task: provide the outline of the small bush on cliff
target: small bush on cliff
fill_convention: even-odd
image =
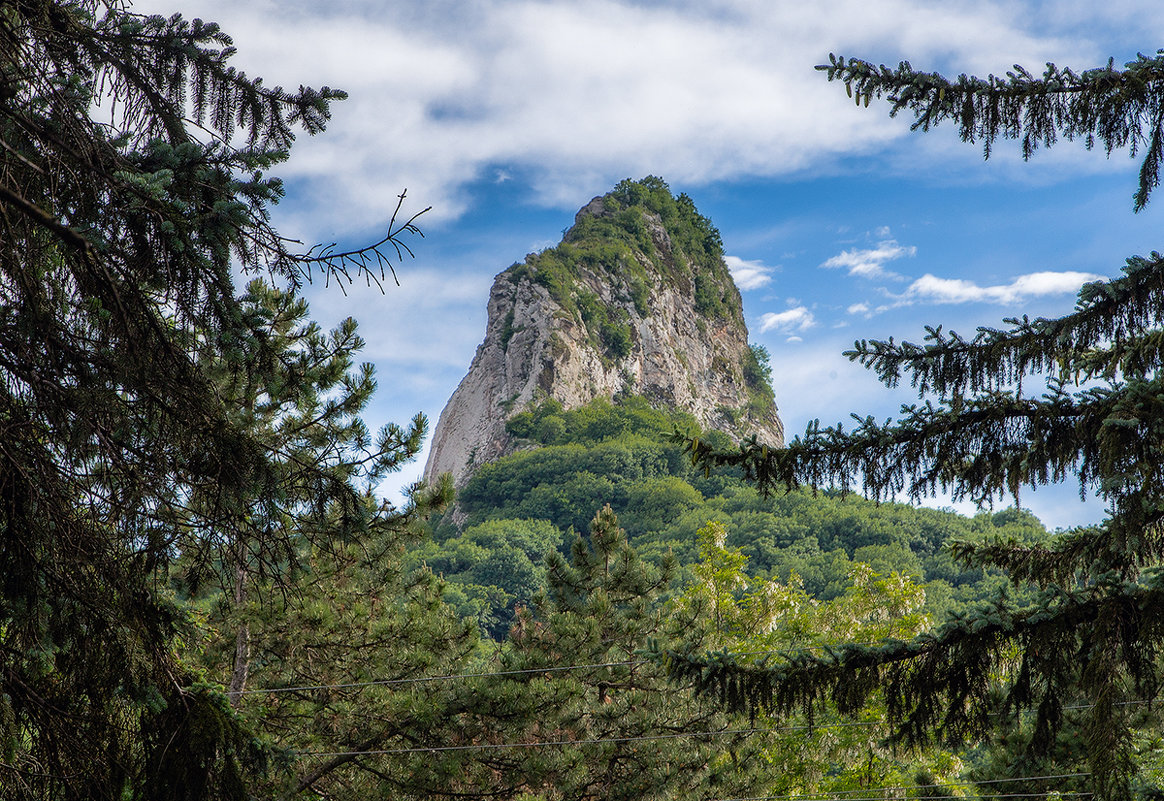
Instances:
[[[750,401],[749,405],[754,412],[763,412],[775,407],[775,398],[771,383],[772,372],[768,350],[763,345],[750,344],[742,358],[742,370],[744,379],[750,394]]]

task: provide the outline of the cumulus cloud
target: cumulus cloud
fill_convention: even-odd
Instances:
[[[905,257],[913,257],[916,253],[916,247],[900,245],[896,240],[890,238],[881,240],[874,248],[846,250],[822,263],[821,267],[829,269],[846,268],[849,275],[872,279],[876,278],[902,280],[902,275],[884,269],[885,263]],[[886,236],[890,233],[887,228],[880,228],[877,233],[882,236]]]
[[[734,256],[725,256],[724,260],[727,265],[738,288],[743,291],[753,290],[770,283],[771,279],[770,273],[775,269],[765,265],[759,260],[744,260]]]
[[[454,218],[468,206],[467,186],[501,171],[524,176],[545,203],[576,208],[579,196],[603,191],[617,178],[655,173],[686,186],[742,177],[787,175],[827,167],[839,157],[870,152],[908,137],[908,128],[882,114],[863,112],[810,68],[830,52],[907,54],[919,63],[982,73],[1004,69],[1015,60],[1030,64],[1094,60],[1085,43],[1057,33],[1043,14],[1037,30],[1020,5],[1001,0],[934,4],[919,0],[847,0],[815,5],[794,0],[643,3],[632,0],[484,0],[470,4],[441,0],[401,0],[390,7],[368,0],[328,4],[305,0],[184,0],[183,13],[220,22],[239,47],[234,64],[272,85],[335,85],[350,91],[350,100],[337,104],[326,135],[301,138],[280,174],[309,184],[294,200],[305,207],[295,220],[308,230],[330,225],[350,230],[385,220],[403,186],[421,203],[435,206],[431,220]],[[171,13],[171,2],[137,0],[134,11]]]
[[[1069,271],[1043,271],[1019,276],[1006,284],[983,286],[967,279],[949,279],[927,274],[914,281],[901,298],[907,302],[926,302],[955,304],[973,302],[983,302],[999,304],[1012,304],[1031,297],[1071,293],[1077,291],[1084,282],[1099,280],[1103,277],[1092,273]]]
[[[429,365],[437,369],[464,370],[485,330],[487,297],[492,278],[489,271],[478,269],[432,269],[409,264],[401,273],[400,286],[390,286],[390,294],[386,295],[358,284],[345,294],[338,291],[314,291],[309,294],[313,319],[328,327],[351,315],[360,322],[360,332],[366,343],[361,356],[375,362],[383,370],[392,368],[397,376],[410,375],[416,365]],[[441,319],[441,326],[431,325],[433,319]],[[380,393],[393,391],[383,384]]]
[[[852,314],[863,314],[868,315],[870,310],[869,305],[863,302],[859,302],[851,305],[847,309],[847,313]]]
[[[797,306],[783,312],[775,313],[769,312],[760,316],[760,332],[762,333],[774,330],[784,333],[791,333],[795,331],[804,331],[815,326],[816,322],[813,313],[803,306]]]

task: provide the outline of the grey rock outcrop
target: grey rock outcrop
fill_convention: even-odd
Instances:
[[[600,398],[637,393],[654,405],[688,411],[706,428],[724,431],[739,438],[754,435],[772,446],[783,444],[783,429],[768,386],[760,386],[748,372],[749,348],[740,297],[718,250],[718,233],[690,206],[689,213],[714,233],[714,247],[704,254],[689,236],[686,247],[658,214],[610,195],[593,199],[578,215],[559,248],[530,256],[496,277],[489,296],[487,330],[468,372],[439,417],[424,475],[429,480],[449,471],[457,486],[463,486],[476,467],[512,452],[518,444],[505,428],[508,418],[540,400],[554,399],[570,409]]]

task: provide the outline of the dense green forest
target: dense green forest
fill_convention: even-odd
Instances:
[[[673,557],[681,581],[690,579],[699,553],[698,532],[713,520],[724,527],[728,544],[746,556],[751,573],[803,588],[810,597],[827,601],[844,594],[855,571],[867,567],[884,577],[898,572],[925,588],[925,612],[936,620],[997,596],[1007,582],[1000,571],[969,570],[955,563],[947,546],[950,541],[1002,540],[1032,544],[1045,542],[1051,536],[1032,514],[1012,508],[967,518],[953,512],[866,500],[858,495],[800,490],[764,497],[736,471],[708,473],[692,463],[675,431],[724,447],[730,443],[721,432],[701,432],[688,414],[652,409],[642,397],[628,396],[566,411],[552,399],[513,416],[507,424],[522,450],[478,469],[458,495],[456,507],[437,523],[432,539],[409,552],[411,562],[426,565],[449,581],[449,600],[463,616],[478,620],[492,637],[503,639],[517,607],[529,604],[544,584],[543,554],[554,549],[566,554],[575,531],[585,534],[594,511],[609,503],[641,557],[656,564]]]
[[[296,249],[268,221],[284,186],[266,172],[286,158],[296,130],[322,133],[340,90],[270,88],[230,67],[232,40],[210,22],[134,15],[120,3],[31,0],[0,5],[0,707],[0,799],[645,799],[1160,798],[1164,753],[1156,707],[1164,600],[1158,567],[1164,548],[1159,405],[1164,259],[1130,259],[1124,278],[1084,287],[1076,313],[1059,320],[1016,320],[967,341],[934,328],[925,346],[861,341],[851,354],[892,385],[905,374],[938,397],[885,427],[869,420],[853,433],[815,426],[780,450],[733,442],[631,395],[569,411],[547,402],[513,416],[509,430],[529,447],[479,470],[455,501],[448,482],[416,486],[399,509],[376,496],[381,480],[419,452],[427,420],[369,430],[362,419],[376,386],[354,319],[323,332],[297,291],[307,279],[384,281],[386,260],[405,250],[416,218],[392,218],[385,239],[362,250]],[[1145,57],[1121,70],[960,80],[835,58],[825,68],[861,100],[888,94],[894,110],[915,110],[920,128],[953,118],[966,138],[1023,137],[1050,145],[1058,131],[1112,147],[1145,140],[1138,209],[1158,183],[1164,140],[1163,62]],[[975,500],[1069,475],[1105,494],[1113,515],[1101,526],[1050,534],[1030,515],[1010,508],[969,518],[887,501],[938,487]],[[1046,396],[1019,395],[1018,378],[1050,373]],[[98,97],[117,100],[118,127],[93,118]],[[685,248],[716,242],[713,232],[696,226]],[[237,269],[257,279],[238,288]]]

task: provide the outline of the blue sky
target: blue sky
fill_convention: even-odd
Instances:
[[[920,0],[842,0],[812,3],[771,0],[458,0],[324,3],[256,0],[150,0],[135,11],[198,16],[221,23],[240,49],[234,64],[272,85],[332,85],[350,91],[325,135],[301,138],[283,170],[289,193],[274,215],[283,233],[309,241],[354,245],[378,239],[402,189],[408,189],[407,211],[434,206],[420,221],[426,238],[414,240],[416,258],[397,267],[402,287],[310,290],[313,313],[325,325],[350,315],[358,319],[381,383],[368,423],[405,420],[421,410],[434,422],[484,337],[486,296],[494,275],[530,252],[556,243],[577,209],[624,177],[662,176],[718,225],[741,289],[752,340],[770,349],[778,402],[789,433],[801,432],[808,420],[846,421],[850,412],[889,417],[912,393],[887,390],[839,354],[857,338],[921,339],[924,324],[941,324],[967,334],[1013,315],[1056,315],[1070,310],[1080,282],[1117,273],[1125,257],[1163,248],[1160,202],[1131,214],[1137,163],[1119,151],[1109,158],[1067,141],[1023,164],[1012,143],[1001,143],[989,163],[946,128],[921,136],[876,104],[862,110],[812,68],[833,53],[951,73],[1003,73],[1016,62],[1038,71],[1047,60],[1082,69],[1164,46],[1164,4],[1149,2],[924,2]],[[1052,526],[1098,519],[1100,505],[1078,503],[1075,488],[1051,488],[1022,499]],[[418,463],[384,490],[416,478]]]

